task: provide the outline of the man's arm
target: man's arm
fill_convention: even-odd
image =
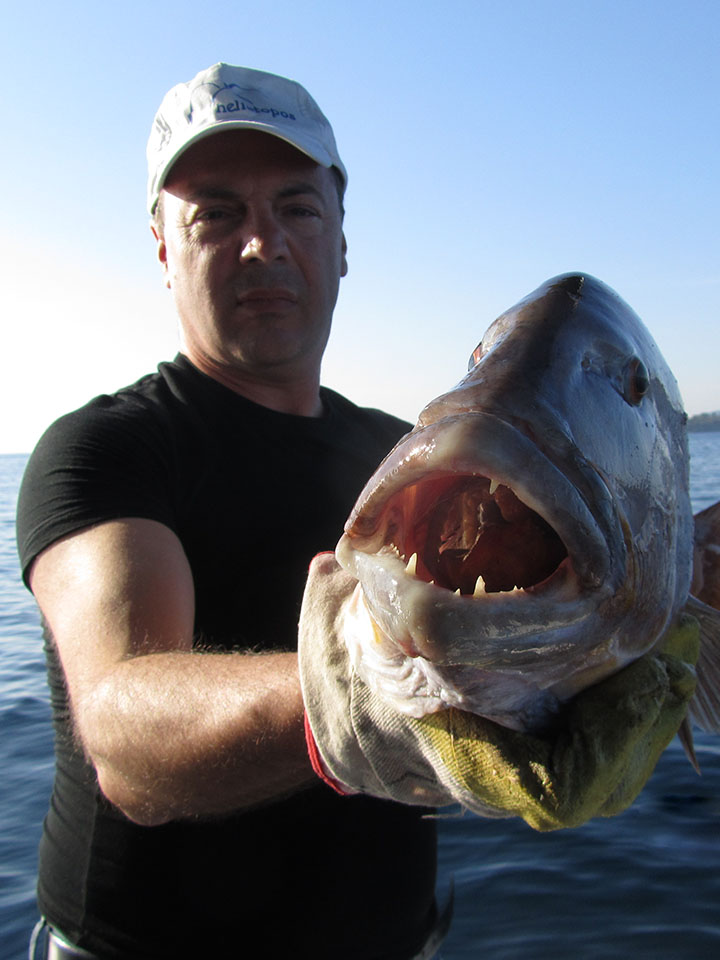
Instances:
[[[295,654],[193,653],[194,588],[188,561],[176,534],[156,521],[133,518],[102,523],[60,540],[41,553],[31,571],[30,584],[56,644],[68,685],[76,729],[106,796],[130,818],[148,826],[180,817],[220,814],[285,795],[315,781],[306,753],[303,731],[303,706]]]

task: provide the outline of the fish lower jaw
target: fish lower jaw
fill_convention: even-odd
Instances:
[[[407,571],[408,561],[390,547],[372,555],[355,549],[348,537],[338,543],[336,556],[341,566],[360,583],[368,611],[384,636],[409,658],[421,657],[437,665],[465,665],[491,670],[533,672],[538,664],[538,652],[551,646],[564,664],[576,638],[584,636],[595,612],[608,600],[609,584],[588,590],[575,573],[568,557],[545,582],[537,585],[505,591],[465,595],[425,581]]]
[[[471,597],[476,599],[487,596],[491,593],[496,594],[507,594],[512,595],[533,591],[535,587],[525,588],[516,584],[510,590],[505,590],[489,591],[482,575],[478,575]],[[417,553],[413,553],[410,558],[406,563],[405,570],[405,574],[417,580]],[[452,591],[455,596],[463,596],[459,587]],[[434,580],[426,581],[431,585],[436,585]],[[399,551],[396,555],[400,556]],[[404,558],[400,558],[405,562]]]
[[[436,583],[433,579],[425,580],[417,575],[418,556],[415,552],[407,560],[396,547],[391,546],[382,549],[378,555],[394,559],[399,564],[404,564],[403,577],[422,583],[466,601],[478,601],[515,599],[535,597],[553,590],[556,594],[562,593],[565,599],[573,599],[580,593],[580,587],[574,574],[570,558],[566,557],[551,574],[539,583],[525,586],[516,584],[508,589],[497,589],[489,590],[482,574],[477,576],[472,594],[463,592],[458,588],[453,590]]]
[[[573,603],[584,593],[576,575],[570,558],[565,558],[551,575],[541,582],[530,586],[515,586],[511,589],[487,591],[483,576],[477,577],[473,594],[464,594],[458,589],[454,590],[417,576],[417,555],[405,559],[394,546],[385,546],[376,553],[367,553],[355,549],[348,537],[343,537],[337,546],[336,556],[341,566],[361,583],[370,606],[374,606],[373,597],[384,597],[380,605],[386,605],[390,597],[392,606],[408,609],[413,605],[423,607],[443,605],[457,608],[504,612],[516,609],[519,605],[532,604],[541,600],[559,605]]]

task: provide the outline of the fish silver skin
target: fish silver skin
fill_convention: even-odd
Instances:
[[[354,665],[363,679],[405,712],[417,716],[453,705],[519,730],[543,730],[566,700],[661,644],[671,624],[688,604],[693,565],[693,520],[690,503],[686,416],[675,380],[643,322],[612,289],[587,274],[568,274],[550,280],[494,321],[472,356],[469,372],[454,388],[425,406],[414,429],[394,447],[362,491],[335,552],[340,565],[359,581],[346,638]],[[718,729],[717,662],[720,614],[703,606],[703,642],[713,648],[708,676],[699,678],[708,706],[702,725]]]

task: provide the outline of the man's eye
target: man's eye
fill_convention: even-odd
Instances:
[[[199,222],[209,222],[222,219],[228,215],[226,210],[216,208],[198,212],[195,219]]]
[[[287,213],[291,216],[301,218],[311,218],[320,216],[316,210],[307,206],[295,205],[288,208]]]

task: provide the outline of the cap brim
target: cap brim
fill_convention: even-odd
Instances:
[[[193,146],[200,141],[217,134],[234,130],[253,130],[268,134],[289,144],[321,166],[328,168],[335,166],[339,169],[345,182],[348,178],[341,162],[335,161],[323,147],[309,138],[290,138],[279,131],[273,125],[251,120],[232,120],[214,124],[199,131],[186,141],[169,157],[161,174],[158,179],[150,207],[150,213],[153,213],[159,196],[175,163]]]

